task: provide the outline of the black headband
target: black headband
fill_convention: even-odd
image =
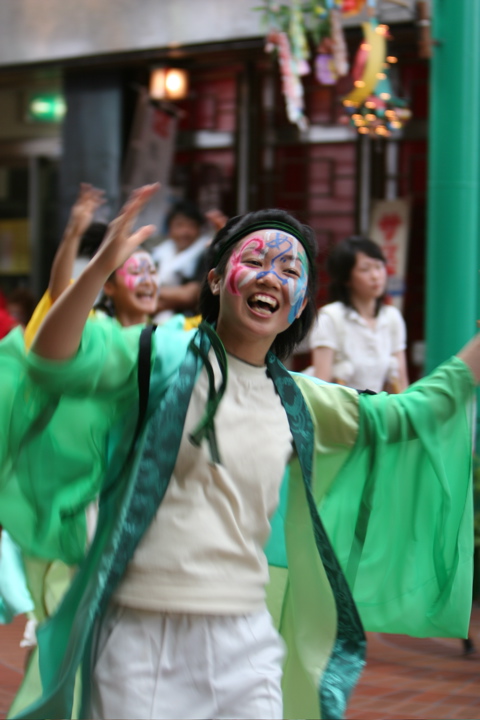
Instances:
[[[217,266],[219,261],[226,251],[240,240],[256,230],[267,229],[273,229],[282,230],[296,238],[302,245],[305,250],[310,266],[312,273],[315,273],[315,263],[312,251],[301,232],[296,228],[288,223],[272,220],[265,220],[252,223],[244,226],[232,234],[217,250],[215,257],[215,266]]]

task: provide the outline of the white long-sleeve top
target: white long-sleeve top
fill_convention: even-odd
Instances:
[[[215,425],[221,464],[213,464],[210,459],[208,445],[204,442],[200,448],[194,447],[188,437],[203,414],[208,392],[207,372],[202,371],[193,390],[175,469],[164,498],[149,529],[142,540],[115,595],[116,602],[132,607],[167,612],[235,614],[251,613],[264,606],[265,585],[268,580],[268,566],[263,549],[270,534],[270,519],[277,507],[281,482],[292,451],[292,439],[286,414],[265,367],[252,366],[229,355],[227,388],[215,416]],[[213,354],[209,354],[218,380],[220,374]],[[272,455],[272,445],[280,450]]]

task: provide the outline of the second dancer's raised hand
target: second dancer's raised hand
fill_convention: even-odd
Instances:
[[[161,186],[157,183],[146,185],[134,190],[116,218],[110,224],[105,238],[94,259],[95,263],[100,266],[106,274],[105,279],[125,262],[136,249],[140,245],[157,230],[154,225],[143,226],[132,233],[132,229],[135,221],[140,212]]]
[[[134,191],[116,218],[110,223],[106,236],[99,249],[77,280],[65,290],[50,310],[37,333],[32,349],[41,357],[52,360],[65,360],[71,358],[78,350],[86,320],[97,295],[110,275],[127,260],[139,245],[150,236],[155,229],[152,225],[144,226],[132,233],[133,225],[139,213],[159,188],[159,183],[144,186]]]

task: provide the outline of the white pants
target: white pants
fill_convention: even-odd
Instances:
[[[92,680],[92,704],[90,716],[93,720],[166,719],[281,719],[283,715],[281,681],[284,650],[283,642],[273,626],[269,613],[265,610],[250,615],[234,616],[153,613],[111,605],[100,627]]]

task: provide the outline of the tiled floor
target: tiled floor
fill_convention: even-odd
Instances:
[[[464,657],[461,641],[453,639],[418,639],[401,636],[369,634],[368,663],[361,680],[351,700],[347,714],[348,720],[480,720],[480,608],[475,606],[472,617],[471,635],[479,651]],[[10,625],[0,627],[0,720],[4,717],[22,677],[25,654],[19,647],[19,640],[23,632],[24,618],[20,616]]]
[[[407,720],[412,719],[435,720],[480,720],[480,607],[474,607],[471,624],[471,636],[478,650],[470,655],[464,656],[462,641],[454,639],[420,639],[397,635],[369,634],[367,665],[360,682],[351,699],[347,715],[350,720]]]
[[[3,720],[12,701],[15,693],[22,679],[25,656],[25,650],[19,647],[19,641],[23,634],[23,630],[25,626],[25,620],[24,616],[19,616],[10,625],[0,625],[0,719]]]

